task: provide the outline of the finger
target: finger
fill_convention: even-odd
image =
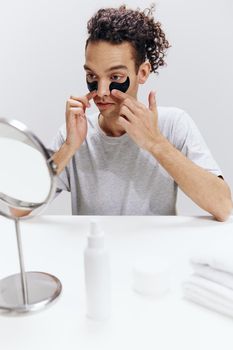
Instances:
[[[80,108],[72,107],[71,106],[70,111],[72,115],[76,115],[83,116],[85,114],[83,110],[83,108]]]
[[[71,120],[78,116],[83,116],[84,114],[83,108],[78,108],[72,107],[70,108],[68,113],[66,113],[66,122],[69,123],[70,121]]]
[[[112,95],[116,98],[122,101],[123,101],[128,98],[132,100],[134,99],[134,98],[127,94],[119,90],[115,89],[114,88],[111,92]]]
[[[113,92],[114,90],[113,97],[116,100],[121,100],[122,102],[122,104],[126,105],[132,112],[136,114],[136,111],[140,109],[140,110],[144,110],[145,108],[144,104],[143,104],[138,101],[133,97],[118,90],[115,89],[111,91]]]
[[[91,100],[97,93],[97,91],[95,90],[90,92],[89,91],[86,95],[79,97],[77,97],[73,95],[70,96],[71,99],[77,100],[80,101],[78,100],[85,98],[83,99],[88,98],[86,99]]]
[[[133,122],[131,121],[135,120],[135,116],[127,106],[122,106],[120,110],[119,116],[120,114],[120,116],[124,116],[126,117],[128,121]]]
[[[155,97],[156,94],[155,91],[151,91],[148,98],[149,105],[149,109],[154,112],[157,112],[156,95]]]
[[[90,105],[89,101],[86,96],[79,97],[71,96],[70,99],[72,99],[74,101],[80,102],[85,109],[89,107],[90,107]]]
[[[73,107],[78,107],[83,108],[83,103],[79,101],[72,99],[68,99],[67,102],[67,106],[68,108]]]
[[[90,101],[92,98],[93,100],[93,96],[94,98],[97,94],[97,91],[95,90],[92,91],[86,94],[87,99]]]
[[[139,107],[136,100],[134,101],[133,101],[129,98],[127,98],[122,102],[122,106],[126,106],[132,113],[136,114],[137,111]]]
[[[68,100],[66,104],[66,114],[68,114],[72,111],[71,110],[75,108],[81,112],[81,110],[83,114],[85,113],[85,109],[86,109],[82,103],[77,101],[72,100]]]
[[[85,107],[90,107],[90,105],[89,101],[96,96],[97,93],[95,89],[94,91],[92,91],[88,93],[84,96],[80,97],[76,97],[72,95],[71,94],[70,99],[72,99],[80,102],[84,104]]]
[[[87,106],[89,107],[91,106],[89,101],[94,98],[97,94],[97,91],[95,90],[93,91],[92,91],[88,93],[84,96],[84,101],[85,101]]]
[[[118,124],[123,127],[123,128],[127,133],[130,127],[130,122],[125,119],[124,117],[120,116],[117,121]]]
[[[87,119],[85,115],[77,115],[79,116],[75,116],[76,125],[85,125],[87,121]]]

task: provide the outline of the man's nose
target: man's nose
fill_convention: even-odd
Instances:
[[[99,81],[98,84],[97,95],[102,98],[105,96],[109,96],[110,95],[109,82],[105,81]]]

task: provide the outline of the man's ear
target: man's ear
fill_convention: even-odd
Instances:
[[[145,62],[143,62],[140,66],[138,72],[138,83],[140,84],[144,84],[147,80],[150,74],[151,66],[149,62],[147,61]]]

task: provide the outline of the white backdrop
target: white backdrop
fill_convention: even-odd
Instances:
[[[86,92],[85,77],[83,69],[84,57],[84,47],[86,36],[86,22],[98,8],[122,5],[122,1],[106,1],[42,0],[38,1],[28,0],[0,0],[0,117],[18,119],[27,125],[47,146],[58,128],[64,121],[65,101],[71,94],[82,95]],[[140,99],[146,104],[149,91],[154,88],[157,92],[157,101],[159,105],[180,107],[186,110],[196,122],[215,158],[219,164],[229,184],[233,189],[232,160],[233,141],[232,137],[233,85],[233,4],[231,0],[158,0],[155,18],[161,22],[172,47],[168,50],[167,67],[160,70],[159,76],[152,74],[147,84],[141,88]],[[70,214],[69,194],[63,193],[51,204],[46,213]],[[180,192],[178,200],[178,212],[182,214],[198,214],[203,212]],[[151,1],[130,1],[125,2],[129,7],[145,9]]]

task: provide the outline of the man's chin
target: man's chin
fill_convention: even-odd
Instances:
[[[105,117],[110,118],[108,117],[113,117],[119,114],[119,109],[118,107],[117,109],[115,105],[112,105],[112,106],[106,109],[102,109],[98,108],[101,115],[103,115]]]

